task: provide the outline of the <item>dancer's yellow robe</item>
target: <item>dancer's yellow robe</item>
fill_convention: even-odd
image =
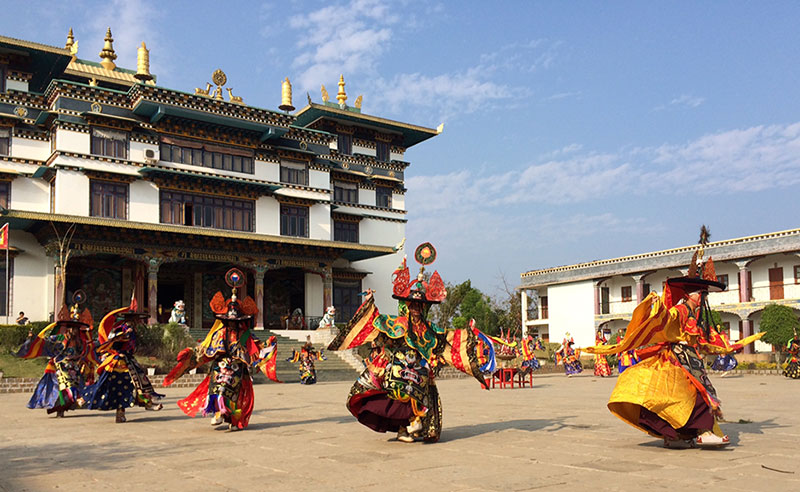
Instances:
[[[719,411],[719,401],[710,396],[703,386],[682,367],[671,349],[671,343],[682,343],[698,347],[700,351],[713,354],[723,354],[733,352],[760,338],[764,333],[756,334],[732,344],[725,335],[711,328],[708,340],[697,326],[687,307],[682,304],[669,308],[664,303],[664,299],[652,293],[635,309],[624,338],[616,345],[598,345],[585,348],[587,352],[602,355],[610,355],[636,349],[641,361],[620,374],[608,404],[609,410],[625,422],[655,437],[661,437],[638,425],[640,412],[642,406],[656,414],[676,429],[683,427],[691,416],[698,390],[714,414]]]

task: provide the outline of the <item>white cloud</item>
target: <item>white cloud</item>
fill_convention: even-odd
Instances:
[[[662,104],[655,107],[653,111],[662,111],[671,108],[697,108],[705,102],[705,98],[684,94],[675,98],[674,98],[667,104]]]
[[[553,101],[562,99],[579,97],[582,95],[582,91],[574,91],[570,92],[562,92],[554,94],[543,99],[545,101]]]

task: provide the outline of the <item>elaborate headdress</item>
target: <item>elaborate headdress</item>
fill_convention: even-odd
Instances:
[[[91,330],[93,323],[93,319],[89,310],[85,307],[81,312],[80,305],[86,301],[86,293],[82,290],[77,290],[72,297],[72,305],[63,304],[57,315],[55,327],[78,327],[84,330]]]
[[[414,280],[410,280],[410,275],[405,255],[401,264],[393,273],[393,298],[405,301],[417,301],[430,304],[439,303],[445,299],[447,294],[443,281],[436,270],[427,282],[425,281],[424,270],[426,265],[432,264],[436,258],[436,251],[431,243],[427,242],[417,247],[414,254],[414,258],[421,265],[419,273]]]
[[[246,284],[246,276],[237,268],[232,268],[225,274],[225,281],[232,289],[232,294],[230,298],[226,300],[223,294],[218,291],[214,296],[210,302],[210,306],[216,317],[221,320],[241,321],[250,319],[258,313],[258,308],[254,300],[249,296],[240,302],[236,294],[237,288]]]
[[[716,275],[713,261],[711,257],[704,257],[704,249],[710,237],[710,230],[703,224],[700,235],[700,248],[693,253],[687,276],[683,277],[667,279],[667,283],[664,295],[666,307],[670,308],[687,295],[694,292],[718,292],[724,290],[725,284],[718,282]]]

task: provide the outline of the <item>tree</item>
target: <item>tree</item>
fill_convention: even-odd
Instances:
[[[472,288],[470,280],[467,280],[457,285],[446,283],[447,296],[444,301],[439,304],[433,306],[431,310],[430,317],[440,326],[447,329],[453,327],[453,318],[458,315],[460,305],[464,297]]]
[[[761,340],[778,348],[784,348],[788,341],[793,338],[797,330],[800,326],[800,323],[792,308],[784,305],[771,304],[766,306],[763,312],[760,326],[761,331],[765,333]]]

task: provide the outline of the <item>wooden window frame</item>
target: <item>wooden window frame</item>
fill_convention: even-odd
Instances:
[[[12,131],[12,127],[0,127],[0,132],[9,134],[6,137],[0,136],[0,156],[11,156]]]
[[[358,197],[358,185],[351,183],[338,181],[334,181],[334,188],[333,193],[334,197],[334,201],[338,202],[355,204],[359,204]]]
[[[721,274],[716,276],[716,282],[723,283],[725,286],[722,291],[728,291],[729,283],[729,275],[727,274]]]
[[[129,184],[111,181],[96,180],[92,179],[90,182],[90,216],[124,220],[128,220],[129,198]],[[121,204],[116,200],[122,197],[125,201]],[[106,202],[108,196],[112,198],[111,202]],[[108,211],[109,206],[114,210]],[[122,204],[122,211],[118,210]]]
[[[794,265],[794,276],[795,284],[800,284],[800,265]]]
[[[308,186],[309,178],[309,174],[308,163],[300,161],[281,160],[280,167],[280,182],[283,183],[299,185],[304,186]]]
[[[361,280],[340,280],[334,279],[332,292],[333,302],[337,309],[336,318],[336,322],[345,322],[351,319],[357,310],[360,304],[360,299],[358,295],[362,290],[362,285]]]
[[[92,127],[90,131],[90,153],[94,155],[128,160],[129,152],[129,133],[124,131],[102,127]],[[109,132],[118,134],[125,137],[122,140],[108,137],[99,136],[97,132]]]
[[[376,206],[384,208],[392,208],[393,190],[391,187],[381,186],[376,186]],[[386,199],[384,203],[382,203],[381,197]]]
[[[633,300],[632,297],[632,286],[622,286],[621,289],[621,296],[622,302],[629,302]]]
[[[388,142],[376,141],[376,160],[383,162],[390,162],[390,146]]]
[[[310,207],[306,206],[290,204],[280,204],[280,235],[290,237],[302,237],[309,238]]]
[[[334,241],[337,241],[353,243],[359,243],[359,223],[350,221],[334,220]]]
[[[188,143],[182,146],[174,143],[171,140],[167,142],[163,141],[159,143],[160,160],[168,162],[179,163],[246,174],[254,174],[254,157],[209,150],[195,146],[188,147]]]
[[[255,216],[255,201],[219,196],[198,194],[166,189],[160,191],[159,202],[160,223],[215,229],[248,232],[254,232]]]
[[[345,155],[352,155],[352,149],[353,145],[352,143],[353,139],[352,135],[344,133],[339,133],[337,136],[337,148],[339,153]]]

